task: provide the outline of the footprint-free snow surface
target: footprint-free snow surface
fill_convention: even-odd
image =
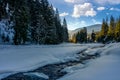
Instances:
[[[53,64],[58,64],[58,66],[62,66],[63,72],[67,72],[67,74],[59,78],[58,80],[120,80],[120,75],[119,77],[120,72],[120,68],[119,70],[120,64],[120,43],[115,43],[113,44],[109,44],[105,46],[102,44],[69,44],[51,45],[34,45],[22,46],[4,45],[0,45],[0,79],[2,79],[10,75],[15,74],[21,72],[26,72],[24,75],[34,75],[43,77],[44,79],[41,80],[50,80],[48,75],[42,73],[34,72],[26,73],[30,71],[38,71],[34,69],[36,69],[40,68],[41,66],[44,71],[44,67],[43,66],[47,65],[57,66],[56,65],[51,65]],[[81,55],[83,50],[86,55],[93,55],[97,53],[100,53],[101,56],[95,59],[83,62],[88,64],[76,64],[76,61],[74,64],[76,65],[70,65],[70,63],[68,67],[63,68],[63,64],[62,65],[58,63],[64,63],[64,67],[65,65],[65,61],[68,66],[68,63],[66,62],[77,60],[78,58],[78,53],[81,53]],[[46,66],[46,70],[47,69],[49,68]],[[82,56],[84,56],[83,54]],[[53,80],[55,80],[54,78]]]
[[[100,50],[104,51],[101,53],[101,57],[98,58],[89,62],[86,68],[74,70],[73,71],[69,73],[65,76],[57,80],[120,80],[120,43],[114,43],[116,44],[111,44],[107,45]],[[70,68],[69,72],[71,70]]]

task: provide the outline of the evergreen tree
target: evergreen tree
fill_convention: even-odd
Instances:
[[[76,42],[82,43],[86,43],[87,41],[87,30],[85,26],[83,29],[79,31],[76,35]]]
[[[64,17],[63,24],[63,42],[68,42],[68,32],[66,19]]]
[[[117,20],[115,32],[115,36],[117,41],[120,42],[120,16],[118,20]]]
[[[56,10],[56,13],[53,9],[53,6],[49,4],[48,0],[18,0],[20,1],[14,0],[1,0],[0,3],[0,11],[1,9],[0,16],[0,20],[5,13],[5,8],[8,3],[9,7],[10,22],[13,22],[14,36],[14,41],[13,41],[15,45],[24,44],[25,44],[26,41],[28,41],[32,43],[43,44],[53,44],[60,43],[64,41],[68,41],[68,33],[66,20],[65,19],[62,27],[61,22],[58,10]],[[4,9],[3,7],[4,5]]]
[[[91,38],[92,42],[95,42],[96,35],[93,29],[92,31]]]
[[[84,29],[84,41],[86,44],[87,40],[87,28],[86,27],[82,28]]]
[[[3,33],[1,37],[3,42],[5,42],[5,34]]]
[[[11,41],[10,40],[9,36],[7,34],[6,41],[7,42]]]
[[[6,10],[7,0],[0,0],[0,21],[2,18],[6,18],[7,15]]]
[[[106,21],[103,19],[101,32],[101,36],[107,36],[108,30],[108,26],[107,21]]]
[[[81,43],[82,41],[82,35],[81,37],[82,33],[82,30],[80,30],[76,35],[76,42],[79,43],[77,42]]]
[[[115,34],[115,21],[113,16],[111,16],[110,19],[110,25],[108,33],[108,37],[109,36],[111,40],[113,40],[115,35],[114,32]]]
[[[44,35],[45,37],[45,30],[46,24],[43,16],[42,13],[43,10],[41,2],[39,2],[39,0],[34,1],[32,0],[28,2],[31,4],[29,5],[30,11],[30,27],[31,25],[30,29],[31,37],[31,41],[38,44],[42,44],[46,43],[44,42],[45,38]],[[32,5],[31,3],[32,1]]]
[[[28,24],[28,13],[27,9],[28,11],[27,6],[27,1],[26,0],[22,1],[24,0],[18,0],[20,1],[15,1],[15,9],[13,14],[14,20],[15,25],[14,26],[15,33],[14,40],[14,44],[16,45],[20,44],[24,44],[27,40],[27,36]]]
[[[43,9],[42,13],[45,21],[46,21],[47,27],[46,25],[46,29],[45,32],[46,30],[45,40],[45,44],[53,44],[57,43],[56,31],[55,20],[54,21],[55,17],[54,10],[53,11],[53,7],[51,4],[50,6],[47,0],[41,0],[41,2]]]
[[[101,40],[101,42],[106,42],[108,38],[108,31],[109,27],[108,24],[107,20],[108,22],[107,17],[105,22],[105,19],[103,19],[102,26],[100,34]]]
[[[61,19],[60,21],[59,12],[57,8],[56,10],[55,16],[55,20],[56,32],[57,42],[60,43],[63,41],[62,30]]]
[[[37,35],[36,31],[37,21],[38,18],[37,17],[38,13],[37,15],[38,11],[37,13],[38,8],[37,10],[38,6],[36,6],[36,2],[32,0],[29,0],[28,3],[30,4],[28,4],[30,12],[30,25],[29,32],[30,30],[30,35],[29,39],[30,39],[32,43],[37,43],[37,39],[36,35]]]

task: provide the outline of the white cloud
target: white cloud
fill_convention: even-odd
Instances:
[[[113,8],[113,7],[109,9],[112,11],[120,11],[120,9],[118,8]]]
[[[76,0],[65,0],[65,2],[72,3],[76,2],[74,1]]]
[[[120,4],[120,0],[95,0],[96,2],[102,5],[109,4]]]
[[[70,14],[68,13],[64,12],[59,15],[62,17],[64,17]]]
[[[65,2],[70,3],[83,3],[87,1],[85,0],[64,0]]]
[[[116,4],[120,4],[120,0],[92,0],[94,1],[99,4],[103,5],[108,4],[112,4],[112,5]],[[91,0],[64,0],[65,2],[70,3],[81,3],[90,2]]]
[[[72,17],[74,17],[78,18],[82,16],[92,16],[92,17],[96,15],[97,13],[93,8],[92,4],[90,3],[84,3],[83,5],[79,4],[78,5],[74,5],[74,9]]]
[[[92,22],[95,24],[101,24],[101,22],[97,21],[94,19],[92,19]]]
[[[98,7],[97,10],[100,11],[105,10],[105,7]]]

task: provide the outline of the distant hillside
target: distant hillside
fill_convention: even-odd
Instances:
[[[87,30],[87,33],[89,34],[93,33],[92,32],[93,29],[96,33],[97,32],[101,30],[101,24],[94,24],[96,25],[86,26]],[[69,32],[69,37],[71,38],[73,34],[74,34],[80,31],[82,28],[77,28],[79,29],[71,30]]]

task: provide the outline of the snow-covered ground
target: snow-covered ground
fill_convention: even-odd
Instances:
[[[113,44],[109,44],[107,45],[103,48],[101,48],[101,51],[104,51],[100,54],[102,55],[101,57],[91,61],[87,64],[87,67],[83,68],[81,68],[85,66],[79,65],[78,65],[70,67],[64,69],[65,72],[65,70],[70,73],[67,74],[67,75],[57,80],[120,80],[120,43],[115,43]],[[100,52],[100,49],[99,50]]]
[[[57,80],[120,80],[120,58],[120,43],[107,44],[105,47],[101,47],[105,45],[101,44],[73,44],[63,43],[65,44],[55,45],[23,45],[18,46],[8,45],[0,45],[0,79],[12,74],[19,72],[23,72],[35,69],[44,65],[57,63],[64,62],[77,59],[78,55],[75,53],[78,53],[84,50],[86,50],[85,53],[90,55],[101,52],[101,57],[89,61],[86,65],[80,64],[75,65],[64,69],[62,70],[68,72],[68,74]],[[38,73],[31,73],[31,75],[37,75],[42,76],[46,78],[48,78],[47,75],[42,74]]]
[[[40,45],[42,46],[36,45],[21,46],[5,45],[0,45],[0,77],[2,78],[8,75],[18,72],[26,71],[38,68],[39,67],[49,64],[57,63],[61,62],[64,62],[70,60],[76,59],[76,53],[80,53],[79,52],[86,49],[90,47],[93,48],[93,47],[104,46],[101,44],[91,44],[93,45],[89,44],[84,45],[82,44],[67,44],[63,43],[65,44],[55,45]]]

